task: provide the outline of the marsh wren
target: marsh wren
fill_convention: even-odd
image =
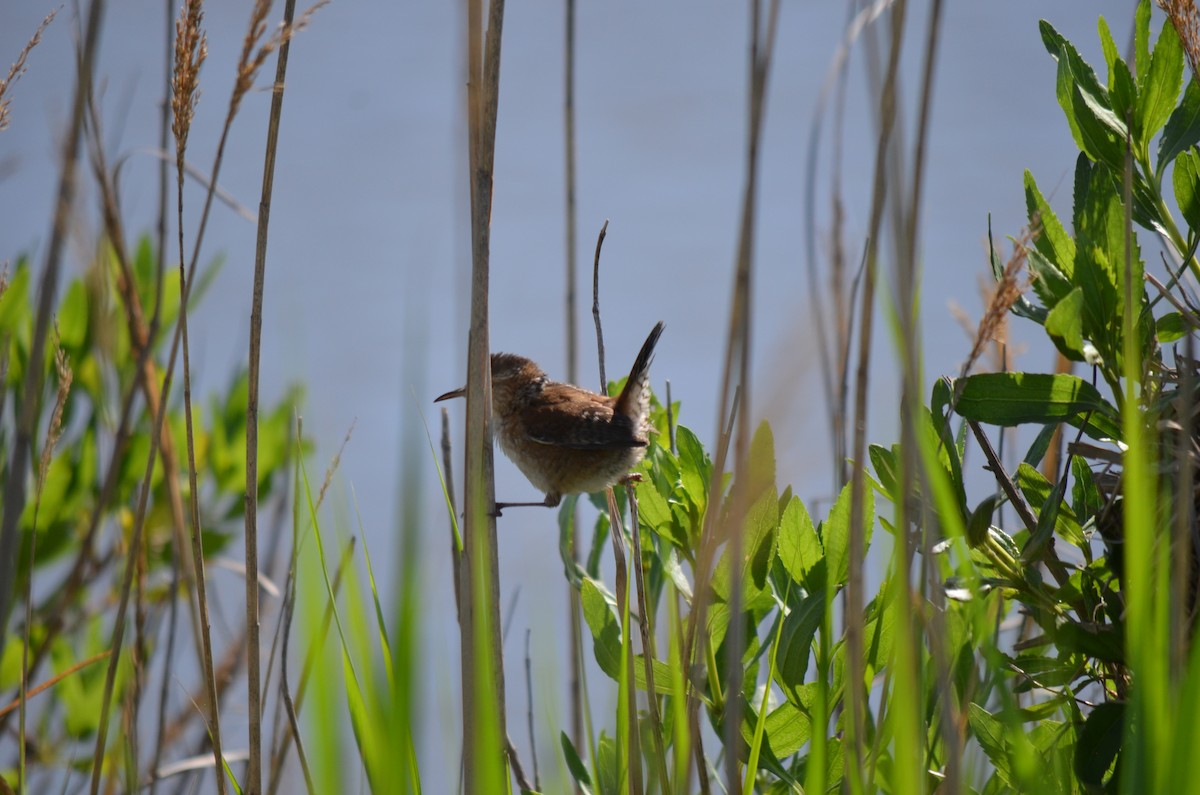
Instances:
[[[622,392],[615,398],[549,379],[545,372],[530,359],[505,352],[491,355],[492,393],[492,418],[495,437],[504,452],[535,487],[547,495],[542,502],[496,503],[496,516],[503,508],[522,506],[556,507],[564,494],[599,492],[622,479],[643,459],[648,441],[646,424],[649,408],[648,371],[654,348],[664,328],[661,321],[651,330],[634,363]],[[465,396],[465,387],[439,396],[434,402]]]

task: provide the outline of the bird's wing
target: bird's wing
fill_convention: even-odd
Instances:
[[[610,399],[580,390],[573,390],[568,394],[564,388],[562,394],[544,394],[538,405],[527,408],[522,414],[522,421],[530,438],[538,443],[572,449],[589,450],[627,449],[646,446],[646,440],[640,437],[632,421],[626,415],[614,413]],[[562,389],[566,385],[554,385]]]

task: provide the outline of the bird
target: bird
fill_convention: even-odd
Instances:
[[[553,381],[533,360],[510,353],[491,354],[493,433],[504,453],[545,497],[541,502],[496,503],[493,514],[498,517],[504,508],[534,506],[557,507],[565,494],[597,493],[625,478],[644,457],[648,443],[649,367],[664,325],[660,320],[643,343],[620,395],[611,398],[570,384]],[[438,396],[434,402],[465,396],[465,387]]]

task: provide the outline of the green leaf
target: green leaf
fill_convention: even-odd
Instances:
[[[680,478],[683,490],[702,516],[707,505],[709,483],[713,467],[698,438],[687,426],[679,425],[676,430],[676,441],[679,452]]]
[[[748,468],[749,484],[749,489],[746,493],[757,498],[763,489],[769,488],[774,490],[776,479],[775,471],[776,461],[774,440],[769,424],[764,420],[756,429],[750,445]]]
[[[1027,252],[1027,263],[1032,279],[1032,289],[1045,306],[1050,309],[1057,305],[1073,288],[1071,281],[1059,268],[1052,263],[1039,251],[1035,248]],[[1073,261],[1068,272],[1073,272],[1074,266]],[[1046,323],[1048,317],[1041,322]],[[1073,244],[1070,251],[1074,252]]]
[[[813,640],[825,614],[826,606],[825,591],[821,590],[802,596],[785,617],[776,654],[776,678],[782,690],[791,702],[803,705],[799,688],[805,684]]]
[[[1074,361],[1084,361],[1082,327],[1082,311],[1084,298],[1082,288],[1076,287],[1049,310],[1044,328],[1059,351],[1067,358]]]
[[[778,536],[778,558],[792,580],[812,592],[824,591],[825,561],[821,543],[810,516],[801,500],[793,496],[780,517]]]
[[[1024,182],[1027,210],[1030,226],[1041,231],[1034,239],[1035,248],[1069,280],[1073,271],[1075,259],[1075,242],[1066,231],[1047,201],[1038,188],[1031,172],[1026,170],[1024,176]]]
[[[557,520],[559,528],[559,544],[560,558],[564,566],[564,574],[569,583],[575,584],[579,580],[578,567],[576,560],[576,553],[578,541],[576,526],[577,503],[579,495],[573,494],[564,496],[563,503],[559,509]],[[456,540],[455,545],[457,549],[461,542]],[[639,519],[643,518],[639,510]],[[642,504],[639,499],[639,509]],[[453,529],[457,532],[457,526]]]
[[[1180,210],[1191,229],[1200,229],[1200,155],[1194,148],[1179,155],[1173,173],[1173,182],[1176,199]]]
[[[1011,788],[1014,784],[1015,780],[1005,742],[1005,725],[973,701],[968,707],[968,721],[975,738],[979,743],[985,754],[995,767],[997,773]]]
[[[893,451],[878,445],[871,444],[868,449],[868,454],[877,478],[887,494],[893,498],[898,498],[897,456]]]
[[[1127,125],[1114,113],[1107,100],[1079,85],[1075,85],[1072,90],[1071,98],[1084,150],[1092,159],[1106,164],[1118,171],[1124,162],[1125,143],[1128,133]]]
[[[1087,543],[1072,509],[1062,504],[1066,484],[1061,478],[1053,484],[1032,466],[1023,463],[1018,467],[1016,479],[1026,498],[1039,515],[1038,527],[1026,543],[1023,555],[1026,560],[1033,560],[1042,546],[1055,533],[1076,547],[1082,547]]]
[[[973,548],[978,546],[986,540],[993,515],[997,506],[998,499],[997,495],[990,495],[982,500],[971,513],[967,526],[968,544]]]
[[[1077,171],[1076,192],[1076,261],[1073,282],[1084,290],[1083,336],[1093,342],[1109,371],[1119,372],[1123,356],[1121,319],[1124,313],[1123,290],[1126,255],[1125,211],[1118,193],[1118,184],[1112,171],[1102,164],[1091,166],[1081,162]],[[1129,241],[1133,270],[1132,278],[1139,298],[1145,294],[1140,288],[1143,268],[1136,237]]]
[[[560,741],[566,764],[576,784],[585,795],[592,795],[592,782],[587,770],[569,737],[565,732],[560,732]]]
[[[1085,524],[1100,512],[1104,506],[1104,502],[1095,483],[1091,470],[1086,460],[1078,455],[1072,458],[1072,471],[1074,482],[1072,488],[1072,508],[1078,520]]]
[[[1149,26],[1151,15],[1150,0],[1139,0],[1135,10],[1134,25],[1135,65],[1138,76],[1139,87],[1143,87],[1149,70],[1150,61],[1149,42]]]
[[[774,550],[774,532],[779,522],[777,497],[773,487],[763,493],[750,507],[742,521],[742,553],[741,572],[743,609],[750,610],[769,605],[771,595],[763,590],[766,583],[766,576]],[[730,554],[733,548],[727,547],[714,571],[712,579],[712,590],[720,600],[729,602],[731,594]]]
[[[1125,703],[1121,702],[1105,702],[1096,706],[1088,717],[1077,739],[1074,758],[1074,771],[1080,782],[1086,787],[1103,787],[1106,773],[1112,766],[1121,748],[1124,730]]]
[[[1064,38],[1046,20],[1040,20],[1039,27],[1046,50],[1058,61],[1056,80],[1056,94],[1060,105],[1065,113],[1076,144],[1094,160],[1101,160],[1103,154],[1109,157],[1115,156],[1111,141],[1105,141],[1107,136],[1102,125],[1083,99],[1086,94],[1096,106],[1110,110],[1106,91],[1099,82],[1093,70],[1080,56],[1072,44]],[[1095,148],[1097,144],[1107,148],[1103,153]]]
[[[849,568],[848,550],[851,516],[851,494],[852,484],[848,483],[842,490],[835,502],[828,517],[822,526],[821,538],[825,552],[827,573],[833,577],[832,586],[839,587],[847,581]],[[874,495],[872,490],[865,489],[863,495],[864,555],[869,545],[874,523]]]
[[[1064,421],[1079,425],[1088,412],[1093,412],[1084,432],[1097,439],[1108,438],[1119,439],[1121,435],[1116,410],[1106,402],[1095,387],[1080,378],[1070,375],[1026,373],[980,373],[953,382],[959,396],[956,407],[957,413],[967,419],[1007,427],[1030,423],[1042,424],[1057,421]]]
[[[1167,344],[1177,341],[1185,336],[1189,327],[1184,321],[1182,315],[1178,312],[1171,312],[1163,315],[1156,320],[1156,333],[1159,344]]]
[[[811,720],[805,709],[788,701],[769,711],[766,718],[765,733],[768,747],[775,759],[784,759],[798,752],[811,737]],[[742,724],[743,738],[749,743],[753,740],[754,719],[758,717],[751,706]]]
[[[1159,143],[1156,176],[1160,179],[1167,165],[1174,160],[1184,151],[1200,142],[1200,85],[1193,79],[1188,82],[1184,91],[1182,101],[1175,109],[1168,120]]]
[[[616,682],[621,670],[621,645],[620,630],[617,620],[609,603],[592,579],[588,578],[582,581],[581,590],[581,602],[585,620],[594,639],[594,653],[597,663],[603,672]]]
[[[1125,664],[1125,653],[1123,633],[1120,625],[1091,623],[1085,624],[1069,621],[1059,626],[1054,634],[1054,641],[1063,652],[1075,652],[1098,660],[1120,664]]]
[[[82,352],[86,341],[89,323],[88,299],[83,279],[75,279],[70,284],[60,304],[56,318],[61,344],[70,353]],[[53,358],[53,351],[48,349],[49,356]]]
[[[1164,19],[1160,34],[1149,60],[1149,69],[1141,83],[1140,100],[1138,107],[1138,121],[1144,140],[1149,140],[1166,122],[1173,112],[1182,85],[1183,63],[1183,48],[1177,33],[1169,20]],[[1139,74],[1143,71],[1139,62]]]

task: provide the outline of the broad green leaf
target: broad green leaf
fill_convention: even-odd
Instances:
[[[1102,153],[1095,148],[1097,134],[1103,139],[1102,126],[1078,95],[1088,95],[1098,106],[1109,108],[1107,93],[1091,68],[1080,56],[1072,44],[1064,38],[1046,20],[1040,20],[1039,27],[1046,50],[1058,61],[1056,80],[1056,94],[1060,105],[1066,115],[1073,137],[1081,151],[1087,152],[1095,160],[1102,159]],[[1081,107],[1085,117],[1093,118],[1080,119],[1079,114]],[[1111,145],[1107,154],[1112,155]],[[1086,135],[1084,128],[1085,123],[1087,127]]]
[[[1055,533],[1076,547],[1082,547],[1087,543],[1072,509],[1062,504],[1066,484],[1061,480],[1052,484],[1032,466],[1022,463],[1017,470],[1017,481],[1027,500],[1039,515],[1039,521],[1035,532],[1027,542],[1023,554],[1026,560],[1033,560],[1042,546]]]
[[[1141,83],[1140,100],[1138,104],[1138,121],[1144,140],[1149,140],[1165,124],[1175,108],[1182,83],[1183,65],[1183,48],[1177,33],[1169,20],[1164,19],[1158,39],[1149,59],[1149,69]],[[1139,77],[1142,70],[1139,63]]]
[[[29,297],[30,268],[23,262],[19,262],[12,274],[7,287],[0,295],[0,333],[10,334],[31,320]]]
[[[1126,253],[1125,214],[1112,173],[1105,165],[1080,163],[1077,174],[1076,213],[1076,262],[1073,282],[1083,290],[1083,336],[1092,341],[1109,369],[1119,371],[1122,357],[1121,318],[1124,312],[1123,289]],[[1137,295],[1141,295],[1142,266],[1139,249],[1135,238],[1129,242],[1133,269],[1133,283],[1140,286]]]
[[[1125,664],[1125,649],[1122,629],[1119,625],[1090,623],[1084,624],[1068,621],[1059,626],[1055,632],[1054,641],[1062,651],[1074,652],[1103,661],[1121,664]]]
[[[1167,344],[1177,341],[1185,336],[1189,327],[1184,321],[1180,312],[1170,312],[1159,317],[1156,321],[1156,333],[1159,344]]]
[[[1027,263],[1032,279],[1032,289],[1047,309],[1052,309],[1072,290],[1073,286],[1068,276],[1045,257],[1037,248],[1027,251]],[[1068,272],[1073,272],[1074,268],[1073,260]],[[1073,244],[1070,252],[1075,253]]]
[[[596,761],[597,767],[597,779],[600,795],[617,795],[625,788],[621,786],[624,782],[624,769],[621,765],[625,755],[618,752],[617,745],[614,739],[601,730],[598,744]]]
[[[1091,470],[1086,460],[1080,456],[1072,457],[1072,472],[1073,476],[1072,497],[1072,508],[1078,520],[1085,524],[1103,509],[1104,502],[1095,483]]]
[[[1200,85],[1193,79],[1188,82],[1184,91],[1182,101],[1175,109],[1168,120],[1159,143],[1156,176],[1160,180],[1167,165],[1189,148],[1200,142]]]
[[[986,373],[955,380],[954,384],[958,392],[957,413],[967,419],[1007,427],[1030,423],[1042,424],[1055,421],[1081,423],[1088,412],[1092,413],[1085,432],[1096,438],[1121,438],[1116,411],[1091,384],[1074,375],[1015,373]]]
[[[613,680],[617,680],[621,669],[621,648],[620,627],[608,601],[590,578],[584,578],[581,587],[581,602],[585,620],[594,639],[594,655],[601,670]]]
[[[560,741],[566,764],[576,784],[585,795],[592,795],[591,787],[592,783],[590,776],[576,749],[566,733],[560,732]]]
[[[679,425],[676,430],[676,441],[679,452],[680,478],[684,491],[702,516],[707,505],[709,482],[711,478],[712,465],[699,440],[687,426]]]
[[[1179,154],[1173,173],[1173,182],[1176,200],[1180,210],[1188,224],[1193,230],[1200,229],[1200,153],[1194,148]]]
[[[1081,784],[1089,788],[1099,788],[1103,786],[1106,774],[1113,764],[1121,748],[1125,727],[1125,704],[1121,702],[1106,702],[1097,705],[1086,720],[1077,740],[1074,758],[1074,771]]]
[[[869,445],[868,454],[877,478],[887,494],[893,499],[898,498],[897,456],[895,452],[879,445]]]
[[[761,495],[749,508],[742,522],[742,554],[741,571],[743,608],[749,610],[769,606],[771,599],[769,592],[763,590],[766,583],[766,576],[774,550],[774,532],[779,523],[778,510],[778,499],[773,487]],[[729,602],[731,594],[730,554],[733,548],[728,545],[713,573],[712,590],[720,600]]]
[[[811,592],[823,591],[825,574],[824,555],[812,520],[801,500],[797,497],[792,497],[780,519],[778,537],[778,558],[793,581]]]
[[[798,688],[805,684],[814,636],[822,621],[826,607],[825,591],[810,592],[796,600],[784,620],[776,655],[776,678],[782,690],[792,703],[803,705]]]
[[[1149,26],[1151,15],[1150,0],[1139,0],[1135,10],[1134,24],[1135,66],[1138,77],[1139,88],[1143,87],[1149,71],[1150,62],[1149,39]]]
[[[849,568],[848,551],[851,517],[851,498],[852,484],[848,483],[841,491],[823,525],[821,538],[825,553],[827,574],[833,577],[831,585],[838,588],[847,581]],[[864,554],[869,546],[874,523],[874,495],[872,489],[863,489]],[[863,561],[857,561],[856,565],[861,565]]]
[[[1048,313],[1045,325],[1046,332],[1062,354],[1073,361],[1084,361],[1082,327],[1082,311],[1084,298],[1082,288],[1076,287],[1056,304]]]
[[[1038,187],[1031,172],[1026,169],[1024,179],[1027,212],[1031,228],[1040,230],[1034,241],[1036,249],[1069,280],[1073,271],[1075,259],[1075,243],[1063,226]]]
[[[765,734],[768,747],[776,759],[785,759],[798,752],[811,737],[811,720],[805,710],[788,701],[769,711],[766,718]],[[754,725],[753,720],[757,717],[751,708],[743,722],[742,729],[743,737],[748,743],[752,741]]]
[[[1006,729],[1003,723],[973,701],[968,707],[968,722],[975,738],[995,768],[998,775],[1011,787],[1017,783],[1011,765],[1005,742]]]
[[[1128,128],[1124,121],[1119,118],[1108,105],[1108,101],[1078,85],[1074,85],[1071,98],[1080,135],[1083,143],[1082,149],[1094,160],[1105,163],[1117,171],[1121,168],[1124,160],[1126,139],[1128,134]]]
[[[75,279],[70,283],[59,307],[56,318],[62,347],[67,351],[73,353],[82,353],[86,341],[89,323],[88,299],[83,279]],[[51,361],[55,353],[48,346],[48,353]]]
[[[748,466],[749,480],[749,489],[746,493],[756,498],[760,494],[761,490],[769,488],[774,491],[776,481],[775,466],[776,461],[774,440],[770,425],[764,420],[755,430],[750,446]]]

